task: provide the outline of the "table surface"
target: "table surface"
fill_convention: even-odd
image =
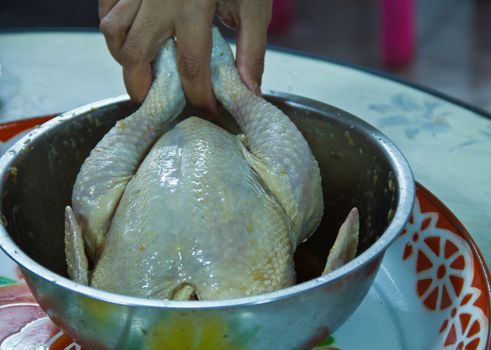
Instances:
[[[283,91],[319,100],[345,110],[363,119],[381,130],[401,149],[408,159],[417,181],[423,184],[450,208],[471,234],[484,256],[487,263],[491,267],[491,116],[425,89],[408,85],[374,73],[313,57],[274,50],[267,50],[263,90]],[[96,32],[20,32],[16,33],[0,33],[0,123],[30,117],[67,111],[87,103],[125,93],[120,66],[109,55],[102,36]]]

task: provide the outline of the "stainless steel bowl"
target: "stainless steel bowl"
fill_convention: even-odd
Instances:
[[[381,133],[363,121],[341,110],[322,103],[283,93],[273,93],[265,96],[289,115],[306,137],[320,165],[325,202],[324,218],[317,232],[297,249],[295,258],[300,283],[292,287],[253,297],[216,301],[190,301],[186,302],[149,300],[114,294],[77,284],[66,277],[63,234],[64,208],[70,201],[72,187],[79,168],[91,149],[116,121],[136,109],[124,96],[91,104],[64,114],[36,129],[13,146],[0,160],[0,208],[3,225],[0,231],[0,244],[3,250],[18,263],[27,282],[38,302],[56,324],[89,349],[260,349],[308,349],[337,329],[356,309],[369,290],[386,249],[404,228],[413,205],[415,188],[411,170],[401,152]],[[361,216],[361,225],[359,254],[353,261],[327,275],[319,277],[329,248],[340,224],[353,206],[358,206]],[[216,122],[229,130],[238,130],[231,118],[224,113]],[[182,116],[200,115],[188,106]]]

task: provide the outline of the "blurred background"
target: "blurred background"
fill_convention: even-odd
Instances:
[[[273,19],[270,28],[269,42],[272,47],[282,47],[376,70],[429,87],[491,112],[491,0],[275,0]],[[97,0],[0,0],[0,30],[23,30],[27,28],[65,28],[98,30]],[[232,37],[233,33],[229,31],[226,35]]]

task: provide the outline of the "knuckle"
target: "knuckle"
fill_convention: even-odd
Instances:
[[[202,60],[197,55],[190,53],[184,53],[180,55],[179,63],[180,71],[182,76],[186,79],[191,80],[198,78],[203,77],[205,73],[205,66]]]
[[[128,39],[122,47],[120,56],[121,58],[122,64],[128,66],[132,66],[136,65],[141,61],[142,57],[142,49],[140,44],[136,40]]]
[[[102,18],[99,24],[99,29],[105,37],[110,38],[116,37],[124,34],[125,30],[121,25],[115,16],[110,13],[108,14]]]
[[[178,17],[180,21],[191,22],[195,19],[197,13],[198,14],[213,13],[216,8],[216,0],[179,0],[179,6]]]
[[[148,16],[142,16],[141,20],[140,21],[141,30],[143,33],[147,33],[151,32],[154,28],[156,23]]]
[[[107,15],[101,19],[99,27],[101,32],[106,36],[111,37],[115,36],[118,32],[118,27],[116,22],[113,17],[114,16],[108,15]]]

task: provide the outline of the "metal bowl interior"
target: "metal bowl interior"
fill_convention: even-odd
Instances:
[[[93,147],[116,121],[130,114],[137,107],[124,96],[98,102],[64,114],[36,129],[10,149],[0,160],[0,210],[4,227],[0,232],[0,243],[4,251],[20,264],[27,280],[41,304],[50,307],[37,289],[42,285],[51,284],[49,288],[62,289],[64,293],[76,293],[92,299],[107,301],[118,305],[161,308],[194,309],[215,309],[258,305],[308,294],[311,289],[324,288],[331,283],[345,279],[355,287],[362,284],[362,290],[334,327],[349,316],[367,292],[385,250],[404,228],[412,208],[415,194],[414,182],[410,168],[400,151],[381,133],[363,121],[337,108],[296,96],[282,93],[271,93],[265,97],[285,112],[303,133],[320,165],[326,213],[317,231],[310,239],[299,246],[295,256],[299,285],[254,297],[215,301],[177,302],[139,299],[110,293],[79,285],[67,279],[64,252],[64,207],[70,203],[72,186],[81,165]],[[357,259],[324,277],[319,277],[328,252],[339,227],[349,211],[354,206],[358,207],[361,217],[360,242]],[[214,121],[229,131],[240,132],[230,115],[223,111]],[[363,273],[363,283],[349,277],[369,265],[374,265]],[[180,118],[201,114],[188,105]],[[56,320],[56,311],[50,310],[52,317]],[[68,327],[72,334],[77,331]]]

